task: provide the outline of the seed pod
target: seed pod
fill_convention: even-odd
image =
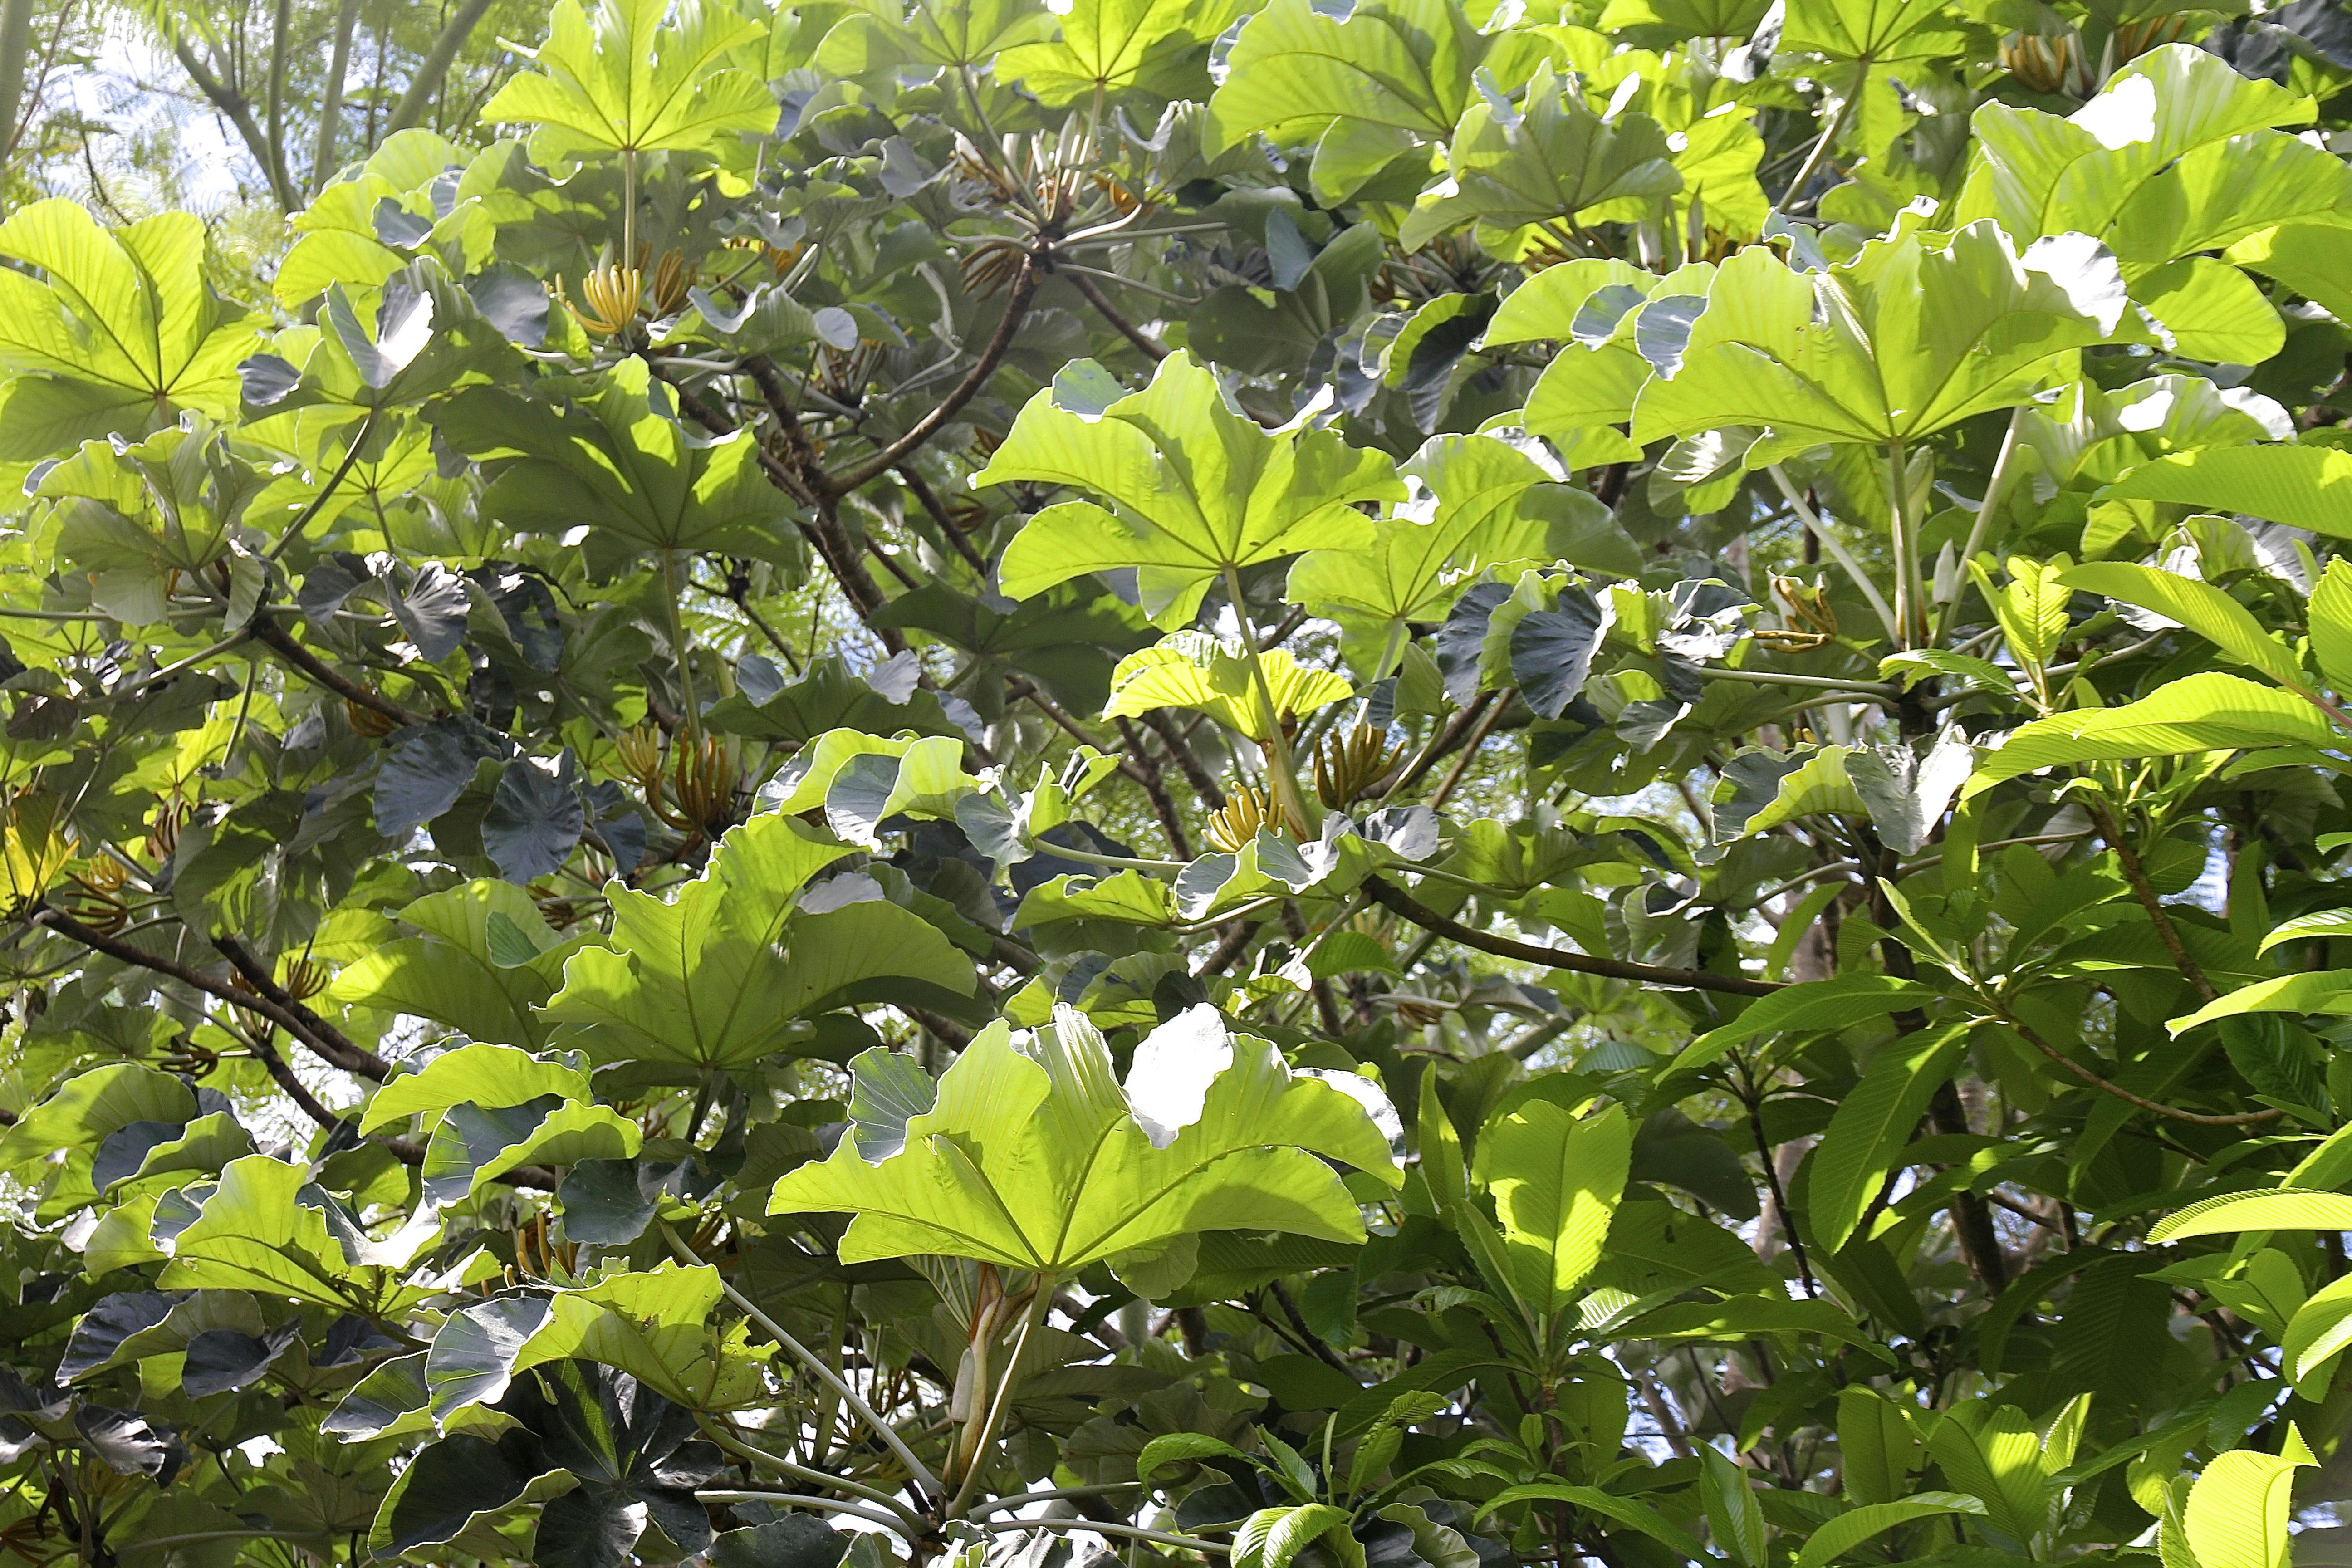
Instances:
[[[201,1078],[211,1072],[218,1065],[219,1058],[217,1053],[195,1042],[191,1036],[182,1035],[158,1060],[158,1065],[165,1070],[181,1076]]]
[[[299,1001],[305,1001],[318,994],[325,989],[330,978],[324,967],[305,958],[296,958],[287,963],[281,983],[288,993]]]
[[[2053,37],[2035,35],[2014,35],[2000,46],[2000,58],[2002,67],[2021,84],[2034,91],[2053,94],[2069,90],[2076,82],[2082,62],[2079,37],[2071,31]]]
[[[1824,584],[1817,582],[1811,584],[1799,578],[1775,574],[1770,578],[1770,592],[1781,607],[1790,631],[1815,635],[1823,642],[1835,637],[1838,630],[1837,617]]]
[[[582,301],[575,305],[567,293],[561,273],[554,279],[554,293],[582,327],[593,336],[608,338],[618,334],[636,321],[645,289],[641,269],[614,262],[591,268],[581,282]]]
[[[658,318],[676,315],[684,310],[688,302],[688,294],[697,280],[697,269],[677,249],[664,251],[653,272],[649,297],[654,315]]]
[[[380,739],[390,734],[399,726],[396,721],[377,710],[346,698],[344,703],[347,718],[353,731],[366,738]]]
[[[620,737],[614,744],[618,761],[651,798],[660,794],[662,775],[662,738],[658,730],[650,725],[639,725]]]
[[[1326,736],[1317,752],[1314,767],[1317,793],[1325,807],[1339,810],[1365,794],[1398,763],[1402,748],[1390,745],[1384,731],[1361,722],[1344,735],[1335,732]]]
[[[2117,26],[2114,35],[2115,63],[2120,65],[2168,43],[2179,41],[2188,35],[2192,13],[2175,12],[2148,17]]]
[[[686,822],[715,835],[731,818],[738,775],[733,755],[718,737],[705,736],[698,742],[677,748],[673,768],[674,797]]]
[[[108,934],[121,931],[129,923],[128,907],[110,891],[93,886],[82,877],[75,875],[68,878],[74,887],[58,891],[54,901],[71,918],[92,930]]]
[[[1207,831],[1211,843],[1223,852],[1236,853],[1265,827],[1297,832],[1297,825],[1282,821],[1272,797],[1254,788],[1244,785],[1230,793],[1226,805],[1211,814]]]
[[[175,849],[178,833],[188,818],[191,810],[183,804],[168,802],[157,805],[151,818],[149,829],[143,847],[149,856],[160,862],[168,860]]]

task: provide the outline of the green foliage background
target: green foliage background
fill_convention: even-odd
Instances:
[[[2066,0],[1269,0],[739,2],[98,9],[0,0],[0,1549],[36,1564],[434,1563],[809,1568],[1218,1561],[1241,1568],[1774,1568],[2073,1561],[2248,1568],[2332,1562],[2352,1410],[2352,725],[2350,12]],[[135,45],[238,151],[235,198],[190,209],[168,158],[69,89]]]

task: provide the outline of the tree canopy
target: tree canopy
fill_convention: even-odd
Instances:
[[[2352,1468],[2352,11],[2148,0],[566,0],[527,13],[154,6],[136,15],[242,148],[244,205],[192,211],[107,182],[51,79],[100,16],[0,0],[0,1550],[91,1568],[427,1564],[1322,1568],[2318,1567]]]

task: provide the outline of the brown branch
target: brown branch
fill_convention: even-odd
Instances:
[[[1145,742],[1129,719],[1122,716],[1115,720],[1122,742],[1133,763],[1132,774],[1144,791],[1177,858],[1190,860],[1193,856],[1183,823],[1166,787],[1164,773],[1158,759],[1150,754]]]
[[[173,54],[204,97],[236,127],[270,186],[273,197],[282,211],[290,213],[302,205],[294,193],[285,184],[278,161],[271,156],[270,144],[261,127],[253,119],[248,99],[217,77],[183,39],[173,42]]]
[[[866,539],[866,549],[905,589],[911,591],[919,585],[915,578],[877,541],[868,534]]]
[[[1486,713],[1467,733],[1463,744],[1461,756],[1425,804],[1433,811],[1441,808],[1465,774],[1478,750],[1507,709],[1513,691],[1507,690],[1500,693]]]
[[[1469,708],[1459,712],[1413,762],[1406,771],[1385,793],[1383,798],[1393,798],[1411,788],[1439,761],[1461,745],[1470,731],[1483,720],[1488,708],[1495,705],[1496,694],[1493,692],[1480,693]]]
[[[2150,882],[2144,863],[2104,804],[2094,800],[2088,805],[2096,830],[2116,855],[2119,865],[2137,899],[2149,917],[2159,940],[2179,970],[2204,1003],[2213,1002],[2219,994],[2185,943]]]
[[[271,1042],[269,1030],[255,1030],[245,1035],[248,1049],[281,1089],[320,1129],[331,1131],[344,1120],[323,1105],[294,1072]]]
[[[756,356],[745,365],[777,422],[775,429],[754,427],[755,456],[773,486],[814,514],[814,522],[796,517],[793,523],[824,563],[862,620],[887,602],[847,537],[828,498],[817,493],[803,472],[803,466],[814,468],[814,454],[800,451],[806,447],[780,374],[772,364]],[[646,363],[672,390],[680,411],[714,434],[732,435],[740,426],[667,373],[659,359],[648,356]],[[892,655],[906,647],[903,636],[892,627],[870,627]]]
[[[730,576],[725,595],[761,633],[783,659],[791,673],[796,677],[803,673],[801,661],[785,639],[750,602],[748,582],[741,576]]]
[[[1700,971],[1645,964],[1614,958],[1594,956],[1529,943],[1481,931],[1426,907],[1396,886],[1376,876],[1364,881],[1363,889],[1386,909],[1433,933],[1482,952],[1542,966],[1654,985],[1681,987],[1748,996],[1769,995],[1782,988],[1778,984]]]
[[[1318,1021],[1326,1033],[1336,1038],[1346,1033],[1338,1007],[1337,999],[1328,977],[1315,976],[1310,981],[1309,991],[1318,1011]],[[1282,926],[1294,945],[1303,951],[1309,945],[1307,923],[1296,900],[1285,900],[1281,913]]]
[[[302,1028],[291,1031],[328,1064],[355,1075],[381,1083],[390,1073],[390,1064],[373,1051],[358,1046],[277,982],[268,964],[257,958],[236,937],[224,934],[213,937],[213,944],[257,993],[300,1022]]]
[[[1280,624],[1262,636],[1259,645],[1260,652],[1270,651],[1283,644],[1308,618],[1306,605],[1294,606]]]
[[[1154,362],[1165,359],[1171,352],[1168,347],[1137,325],[1118,309],[1094,280],[1083,273],[1064,272],[1055,274],[1066,279],[1099,314],[1138,350]]]
[[[988,564],[950,515],[935,492],[912,464],[901,464],[897,470],[922,509],[932,518],[950,546],[985,582],[988,574]]]
[[[411,710],[332,669],[302,646],[265,609],[256,615],[249,627],[251,637],[275,651],[306,679],[404,727],[426,723],[426,716]]]
[[[2061,1052],[2008,1011],[1979,994],[1994,1009],[1996,1018],[2040,1053],[2063,1068],[2085,1084],[2153,1113],[2197,1125],[2218,1126],[2241,1126],[2276,1120],[2285,1113],[2278,1109],[2231,1115],[2210,1115],[2187,1111],[2149,1100],[2101,1077]]]
[[[736,421],[713,406],[670,372],[662,360],[649,355],[645,358],[653,374],[669,387],[680,411],[714,435],[731,436],[740,428]],[[774,485],[802,505],[814,505],[814,500],[786,455],[775,454],[764,441],[755,443],[755,455]],[[805,523],[798,524],[805,536],[811,532]]]
[[[1992,1221],[1990,1209],[1981,1195],[1963,1187],[1953,1194],[1948,1204],[1956,1243],[1964,1265],[1990,1295],[2004,1289],[2010,1275],[2008,1258]],[[1865,831],[1862,858],[1871,868],[1869,883],[1873,920],[1886,933],[1878,940],[1882,964],[1888,974],[1906,980],[1916,978],[1916,967],[1911,950],[1893,933],[1898,925],[1889,890],[1900,863],[1895,853]],[[1954,1082],[1948,1078],[1934,1090],[1927,1113],[1931,1123],[1941,1135],[1965,1135],[1972,1132]],[[1900,1037],[1914,1036],[1928,1027],[1925,1014],[1916,1008],[1895,1013],[1893,1020]]]
[[[264,994],[243,991],[182,963],[89,927],[57,910],[46,908],[35,916],[35,922],[121,963],[159,973],[277,1025],[329,1061],[334,1060],[320,1041],[306,1037],[304,1017],[316,1018],[297,1002],[293,1012]],[[551,1190],[557,1183],[553,1173],[541,1166],[520,1166],[492,1179],[510,1184]],[[411,1141],[378,1135],[370,1138],[406,1164],[421,1164],[425,1151]],[[305,1089],[299,1093],[282,1079],[278,1080],[315,1121],[325,1110]],[[276,1052],[264,1049],[255,1053],[268,1069]],[[337,1120],[329,1112],[321,1126],[332,1126]]]
[[[743,373],[751,380],[775,421],[776,434],[785,447],[785,456],[793,468],[812,505],[823,492],[809,478],[822,469],[818,451],[805,432],[782,368],[766,355],[751,355],[743,363]]]
[[[420,123],[435,92],[442,86],[458,50],[489,8],[490,0],[464,0],[420,60],[414,76],[394,109],[384,129],[384,137]]]
[[[294,47],[292,0],[277,0],[265,83],[265,132],[268,141],[271,163],[268,172],[273,186],[291,198],[296,195],[286,149],[285,116],[289,51]]]
[[[1242,956],[1258,928],[1244,920],[1228,922],[1218,943],[1195,973],[1199,975],[1221,974]]]
[[[829,489],[816,451],[804,431],[781,370],[769,358],[755,355],[745,361],[744,371],[756,386],[773,420],[773,427],[758,432],[759,439],[782,447],[771,469],[788,471],[793,478],[788,492],[802,500],[814,514],[808,531],[855,609],[864,618],[881,607],[887,600],[869,573],[840,520],[836,503],[841,492]],[[875,628],[892,654],[906,645],[894,628]],[[915,584],[868,540],[866,545],[909,589]]]
[[[992,336],[970,371],[941,402],[898,438],[842,475],[815,475],[815,487],[834,497],[847,494],[901,462],[950,422],[991,379],[1025,317],[1040,277],[1034,258],[1025,258],[1014,279],[1005,309]]]
[[[200,992],[270,1020],[298,1038],[302,1038],[307,1026],[302,1019],[264,995],[241,990],[224,981],[215,979],[178,961],[149,952],[118,937],[94,930],[53,907],[36,914],[35,922],[113,959],[165,976]]]
[[[1160,738],[1179,769],[1194,789],[1204,807],[1212,811],[1221,809],[1226,803],[1226,797],[1215,778],[1209,772],[1165,710],[1155,709],[1139,715],[1144,724]]]
[[[1762,1099],[1750,1068],[1743,1071],[1745,1092],[1742,1097],[1751,1134],[1772,1205],[1772,1219],[1786,1240],[1808,1298],[1819,1299],[1821,1289],[1799,1229],[1797,1216],[1790,1206],[1775,1157],[1776,1152],[1765,1130],[1761,1116]],[[1758,1246],[1763,1247],[1767,1230],[1759,1227]]]
[[[970,1029],[935,1012],[910,1004],[894,1003],[894,1006],[952,1049],[960,1051],[970,1043],[973,1034]]]

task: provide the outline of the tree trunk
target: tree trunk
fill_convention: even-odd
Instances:
[[[317,139],[308,188],[314,195],[321,189],[335,167],[335,151],[350,53],[360,9],[360,0],[342,0],[337,19],[330,65],[320,105]]]
[[[5,137],[5,146],[11,149],[19,142],[18,117],[28,112],[24,89],[30,55],[33,10],[33,0],[0,0],[0,137]]]
[[[394,109],[384,132],[387,136],[420,123],[425,110],[445,78],[459,48],[488,9],[489,0],[464,0],[418,65],[416,72]]]
[[[292,46],[293,18],[292,0],[276,0],[266,91],[265,121],[269,176],[282,207],[290,211],[297,204],[286,144],[285,114],[289,57]]]

